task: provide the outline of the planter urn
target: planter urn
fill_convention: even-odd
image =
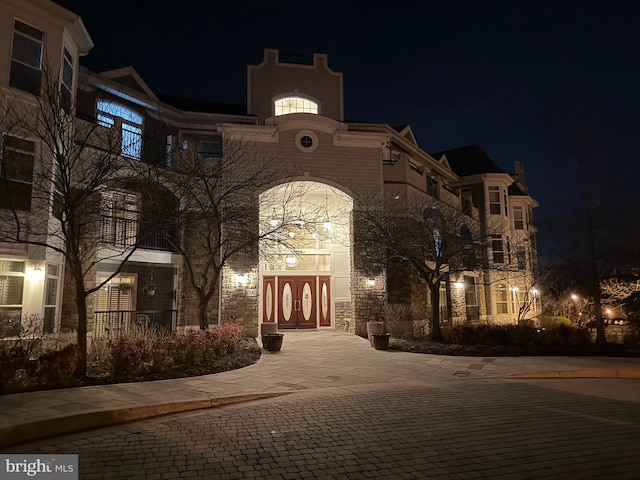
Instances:
[[[262,337],[263,346],[267,351],[272,352],[279,352],[282,346],[283,340],[284,335],[279,333],[271,333],[269,334],[263,334]]]
[[[372,336],[373,341],[373,345],[376,350],[387,350],[389,345],[390,335],[389,333],[373,333]]]
[[[384,333],[384,323],[379,321],[371,321],[367,322],[367,332],[368,338],[372,347],[374,347],[373,338],[372,334],[379,333]]]

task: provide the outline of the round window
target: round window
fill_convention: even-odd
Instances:
[[[311,148],[313,145],[313,139],[311,136],[307,135],[303,135],[300,139],[300,143],[302,147],[307,148]]]
[[[310,130],[301,130],[296,134],[295,139],[295,144],[298,149],[306,154],[312,153],[318,148],[319,142],[318,136],[314,132]]]

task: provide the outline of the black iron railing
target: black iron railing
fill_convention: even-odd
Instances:
[[[139,232],[139,220],[115,216],[101,215],[101,221],[100,238],[102,243],[120,247],[126,247],[135,245],[138,240],[138,236],[140,236],[138,246],[141,248],[166,251],[176,251],[174,245],[169,241],[165,235],[154,232]],[[177,237],[177,235],[172,235],[172,237]]]
[[[153,311],[127,310],[110,310],[108,311],[94,311],[94,333],[97,336],[114,336],[130,334],[137,329],[153,328],[159,333],[166,332],[170,333],[176,331],[177,323],[177,310],[157,310]]]

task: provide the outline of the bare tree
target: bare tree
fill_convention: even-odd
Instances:
[[[160,228],[167,240],[181,256],[189,286],[196,293],[198,322],[201,329],[209,328],[209,306],[218,289],[222,271],[230,262],[251,265],[257,264],[260,244],[264,255],[274,254],[290,248],[288,234],[294,229],[298,231],[308,229],[322,220],[318,207],[304,202],[306,190],[302,187],[278,189],[276,193],[270,193],[270,187],[277,186],[286,176],[286,167],[277,154],[264,152],[259,143],[247,138],[240,129],[228,127],[223,132],[223,139],[219,149],[207,151],[199,148],[199,140],[185,142],[184,149],[172,153],[172,169],[156,169],[157,181],[173,192],[177,205],[174,216],[161,215],[155,219],[156,229]],[[166,195],[156,197],[157,211],[166,213]],[[273,214],[268,220],[260,219],[260,211],[270,210]]]
[[[473,269],[481,263],[480,258],[488,236],[480,233],[479,222],[459,209],[444,202],[417,193],[404,198],[393,196],[383,201],[379,196],[373,195],[358,198],[359,209],[354,210],[354,217],[365,226],[369,241],[382,244],[386,249],[388,261],[407,265],[429,289],[431,307],[430,334],[432,341],[442,341],[440,325],[440,283],[450,275]]]
[[[7,98],[2,113],[0,129],[3,133],[2,182],[0,241],[27,244],[41,248],[41,259],[50,254],[60,256],[65,262],[67,272],[72,279],[78,318],[77,340],[83,355],[76,375],[86,375],[87,331],[87,299],[119,272],[121,267],[133,253],[139,240],[135,231],[120,230],[120,246],[111,246],[102,242],[100,217],[104,204],[103,193],[124,186],[132,174],[128,160],[121,158],[122,138],[116,128],[109,128],[75,117],[75,104],[62,102],[59,78],[54,69],[44,69],[40,95],[28,98],[15,96]],[[98,261],[112,259],[120,264],[104,283],[96,283],[95,274]]]
[[[629,297],[635,293],[640,292],[640,278],[635,277],[631,278],[611,277],[601,281],[600,285],[600,289],[602,293],[604,302],[609,303],[613,302],[622,303]]]

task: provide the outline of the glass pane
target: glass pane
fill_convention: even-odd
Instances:
[[[34,152],[35,148],[34,142],[17,137],[6,135],[4,137],[4,144],[5,148],[12,150],[20,150],[26,152]]]
[[[0,276],[0,305],[21,305],[22,303],[24,277],[20,276]]]
[[[30,211],[31,199],[31,184],[10,181],[0,183],[0,208],[9,209],[14,209],[20,211]]]
[[[37,69],[41,69],[42,51],[42,44],[21,35],[14,35],[14,40],[12,54],[13,59]]]
[[[70,89],[72,85],[73,73],[73,69],[70,63],[69,63],[65,60],[63,68],[63,73],[62,80],[65,85]]]
[[[54,278],[47,278],[45,286],[45,299],[44,301],[45,305],[56,305],[57,288],[58,280]]]
[[[25,262],[23,261],[4,260],[0,260],[0,271],[5,272],[20,272],[24,273],[25,269]]]
[[[22,22],[15,20],[14,26],[15,30],[20,32],[33,38],[42,42],[44,36],[43,32]]]
[[[49,264],[48,266],[47,264],[47,275],[54,276],[58,276],[58,266]]]
[[[54,307],[45,307],[44,312],[43,333],[54,333],[55,317],[56,308]]]
[[[2,173],[7,179],[31,182],[33,173],[33,156],[28,154],[12,151],[5,149],[3,156],[2,169]]]
[[[71,92],[63,85],[61,88],[61,92],[60,105],[61,107],[67,114],[70,113],[71,105]]]
[[[26,91],[35,95],[38,95],[40,91],[41,75],[42,74],[41,70],[30,67],[12,60],[11,68],[10,81],[10,86]]]

